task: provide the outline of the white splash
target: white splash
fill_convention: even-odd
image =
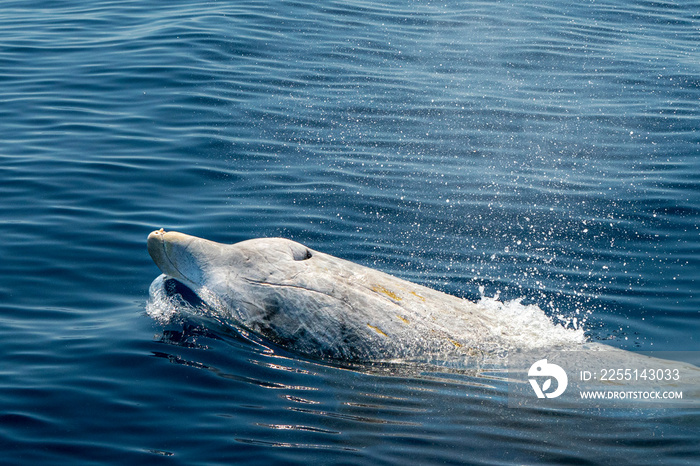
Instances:
[[[522,298],[509,301],[498,301],[498,295],[491,297],[484,296],[484,289],[480,287],[481,299],[475,303],[490,319],[492,335],[503,335],[508,337],[502,339],[500,343],[507,348],[527,349],[549,347],[568,347],[581,345],[587,341],[582,327],[566,328],[562,325],[556,323],[538,306],[534,304],[522,304]]]
[[[166,280],[166,275],[160,275],[152,282],[149,288],[149,298],[146,304],[146,313],[152,318],[161,324],[166,325],[173,321],[173,319],[181,315],[186,311],[186,307],[193,307],[176,295],[168,295],[165,282]]]

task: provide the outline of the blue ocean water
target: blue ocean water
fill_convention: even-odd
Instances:
[[[247,340],[231,329],[182,321],[165,326],[145,314],[149,285],[159,272],[145,251],[146,234],[161,227],[229,243],[256,237],[285,236],[314,248],[474,301],[485,295],[537,305],[556,322],[582,327],[590,338],[630,350],[699,351],[700,325],[700,3],[640,0],[379,2],[313,1],[121,2],[5,1],[0,16],[0,437],[4,464],[147,464],[306,463],[396,464],[401,462],[494,464],[550,463],[689,464],[700,459],[700,413],[692,410],[548,410],[508,408],[503,383],[468,372],[445,373],[388,365],[349,368],[312,361],[274,346]]]

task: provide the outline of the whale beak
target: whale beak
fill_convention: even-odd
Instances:
[[[165,251],[164,250],[163,237],[165,233],[164,229],[160,228],[162,229],[151,232],[148,236],[147,241],[147,245],[148,251],[150,255],[156,264],[160,267],[159,263],[163,260]]]
[[[167,241],[166,236],[171,235],[162,228],[150,233],[147,240],[147,246],[149,254],[155,263],[164,274],[177,279],[183,280],[187,280],[172,261],[168,254]]]
[[[149,234],[147,241],[148,252],[158,267],[164,274],[180,281],[189,286],[197,286],[201,281],[201,251],[203,244],[212,243],[196,237],[173,231],[167,232],[162,228]]]
[[[176,268],[169,259],[165,247],[165,242],[164,238],[166,233],[162,227],[161,229],[150,233],[147,240],[147,247],[149,254],[155,263],[164,274],[175,277],[180,275]]]

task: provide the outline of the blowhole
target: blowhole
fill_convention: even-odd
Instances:
[[[301,248],[294,248],[292,252],[293,258],[296,261],[301,261],[310,259],[312,256],[311,252],[308,248],[305,247]]]

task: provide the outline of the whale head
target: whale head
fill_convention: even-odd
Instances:
[[[194,289],[216,281],[216,276],[225,271],[227,280],[236,279],[263,282],[273,276],[279,276],[281,272],[292,273],[294,268],[290,264],[312,258],[312,251],[304,245],[282,238],[267,238],[245,241],[230,245],[222,244],[177,232],[160,229],[149,234],[147,242],[148,252],[156,264],[165,275],[175,279]]]
[[[309,353],[318,353],[327,346],[327,339],[338,325],[334,321],[339,313],[347,313],[347,306],[337,297],[331,296],[336,286],[335,282],[346,262],[312,250],[301,244],[284,238],[258,238],[231,244],[222,244],[177,232],[167,232],[161,229],[150,234],[147,241],[149,254],[165,276],[176,280],[190,289],[219,317],[224,319],[233,318],[233,323],[267,336],[276,341],[286,344],[292,341],[304,346],[300,350]],[[340,335],[333,340],[341,340]],[[317,273],[321,268],[325,272]]]

